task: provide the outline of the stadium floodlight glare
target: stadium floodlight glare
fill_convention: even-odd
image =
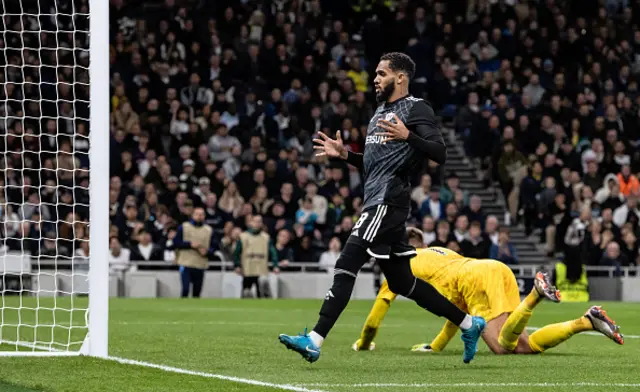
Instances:
[[[0,249],[0,356],[64,356],[85,355],[108,357],[108,309],[109,287],[108,247],[109,227],[109,0],[63,1],[0,0],[0,50]]]

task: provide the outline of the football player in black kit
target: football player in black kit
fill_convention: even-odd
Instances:
[[[333,282],[325,297],[317,323],[310,334],[305,333],[295,336],[280,334],[279,339],[286,347],[300,353],[308,362],[314,362],[319,358],[321,344],[349,302],[358,272],[371,256],[377,259],[391,290],[395,293],[414,300],[419,306],[439,316],[444,317],[461,328],[464,345],[463,361],[467,363],[472,360],[476,352],[478,340],[485,326],[484,319],[468,315],[453,304],[428,283],[413,276],[410,266],[410,259],[416,255],[416,250],[408,244],[406,234],[406,221],[410,213],[410,177],[415,170],[419,170],[425,159],[430,159],[442,165],[446,159],[446,147],[432,108],[423,100],[409,95],[409,82],[415,71],[415,64],[407,55],[395,52],[383,55],[377,67],[374,83],[378,107],[369,123],[365,143],[364,154],[351,153],[345,149],[339,131],[335,140],[320,132],[320,139],[314,139],[319,156],[343,159],[364,172],[364,201],[363,212],[354,227],[336,263]]]

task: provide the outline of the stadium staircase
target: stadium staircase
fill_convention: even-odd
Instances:
[[[468,191],[469,196],[475,194],[481,197],[483,209],[487,215],[495,215],[503,226],[506,206],[502,193],[499,188],[492,186],[487,187],[479,174],[479,169],[465,156],[462,138],[451,128],[443,128],[443,133],[448,145],[445,173],[455,173],[460,179],[461,188]],[[538,264],[547,260],[544,252],[538,245],[537,237],[527,237],[523,227],[512,225],[510,229],[512,242],[516,249],[520,264]]]

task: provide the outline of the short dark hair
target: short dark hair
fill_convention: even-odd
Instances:
[[[391,52],[383,55],[380,59],[380,61],[389,61],[389,67],[392,71],[397,72],[402,72],[406,74],[411,80],[415,73],[416,66],[413,60],[407,55],[403,53],[399,52]]]

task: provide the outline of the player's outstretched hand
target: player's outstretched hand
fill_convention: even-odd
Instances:
[[[346,159],[348,154],[345,148],[339,130],[336,133],[336,139],[332,139],[322,132],[318,132],[320,138],[313,139],[313,142],[317,145],[314,145],[314,149],[317,150],[316,156],[326,156],[332,158],[339,158]]]
[[[425,343],[420,343],[422,344],[417,344],[412,347],[411,351],[416,352],[434,352],[430,345]]]
[[[395,123],[384,119],[378,119],[377,126],[385,130],[387,132],[380,132],[376,134],[383,137],[382,142],[383,144],[394,140],[406,140],[409,135],[409,131],[403,122],[394,114]]]

